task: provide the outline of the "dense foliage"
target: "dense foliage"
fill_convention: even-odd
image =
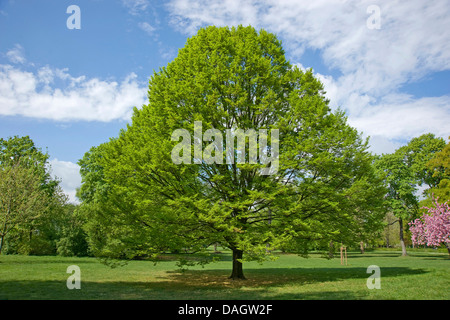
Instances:
[[[413,243],[417,245],[438,246],[442,244],[446,246],[450,255],[450,208],[448,202],[442,203],[438,203],[439,198],[435,198],[433,207],[428,207],[424,208],[429,211],[420,218],[416,219],[409,224],[412,236]]]
[[[364,240],[380,229],[383,211],[382,197],[386,191],[372,166],[373,156],[367,151],[368,145],[356,130],[348,125],[344,113],[339,110],[332,112],[325,97],[322,84],[313,76],[312,71],[301,71],[286,60],[280,41],[272,34],[249,27],[225,28],[210,27],[200,30],[196,36],[190,38],[174,60],[151,77],[148,90],[149,104],[135,110],[131,123],[118,137],[90,150],[80,162],[83,183],[79,195],[86,218],[90,244],[98,255],[112,257],[133,257],[171,251],[203,252],[211,244],[218,243],[233,250],[233,278],[243,278],[242,261],[268,259],[272,249],[287,248],[294,252],[304,253],[313,248],[328,248],[330,242],[350,244]],[[238,163],[236,151],[230,162],[220,164],[196,157],[195,143],[193,162],[176,164],[171,159],[172,150],[179,141],[171,141],[172,133],[178,129],[185,129],[195,138],[194,121],[201,121],[203,137],[212,128],[225,134],[226,130],[279,130],[279,152],[277,172],[261,176],[262,160],[252,164],[247,153],[244,163]],[[203,138],[199,143],[204,156],[207,150],[224,159],[228,156],[226,147],[218,148]],[[264,151],[268,154],[274,151],[270,144]]]
[[[59,253],[65,255],[86,255],[88,250],[80,218],[74,213],[75,206],[67,203],[67,198],[63,193],[59,185],[59,181],[51,177],[49,163],[48,164],[49,155],[41,151],[28,136],[22,137],[15,136],[7,139],[0,139],[0,253],[12,253],[46,255]]]
[[[50,175],[49,155],[37,148],[28,136],[0,139],[0,253],[55,254],[66,256],[94,255],[103,258],[133,259],[139,257],[155,259],[163,252],[204,254],[205,259],[195,259],[196,264],[210,262],[208,247],[214,245],[229,248],[233,254],[231,279],[244,278],[243,261],[272,259],[274,249],[307,255],[310,250],[322,250],[329,258],[343,245],[364,248],[364,244],[393,243],[392,224],[398,226],[398,238],[406,255],[405,233],[411,232],[413,243],[434,246],[448,242],[448,206],[445,202],[449,200],[449,144],[430,133],[414,138],[391,154],[375,156],[368,151],[368,140],[348,124],[345,112],[330,109],[322,84],[310,70],[301,70],[286,60],[281,43],[276,36],[263,30],[240,26],[231,28],[207,27],[189,39],[173,61],[153,74],[149,82],[148,104],[135,109],[131,122],[119,135],[98,146],[93,146],[79,161],[82,184],[76,193],[81,205],[69,204],[59,185],[59,181]],[[418,219],[421,206],[427,206],[428,213]],[[420,204],[419,187],[425,190]]]
[[[399,236],[402,248],[403,255],[406,255],[406,246],[404,240],[404,232],[405,222],[409,221],[414,218],[419,214],[419,198],[418,187],[422,185],[433,186],[436,182],[436,178],[427,168],[427,163],[432,159],[434,154],[440,152],[445,145],[445,141],[441,138],[437,138],[432,134],[424,134],[419,137],[411,139],[407,145],[399,148],[392,154],[384,154],[377,159],[375,166],[380,174],[384,175],[384,179],[388,189],[385,200],[388,210],[392,212],[394,216],[398,218],[399,228]]]

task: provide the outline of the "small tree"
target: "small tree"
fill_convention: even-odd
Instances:
[[[447,200],[444,204],[438,203],[438,198],[433,198],[434,207],[422,207],[427,210],[429,214],[425,214],[420,218],[409,223],[412,237],[412,243],[420,245],[426,244],[428,246],[438,246],[442,244],[446,245],[450,256],[450,208]]]
[[[10,231],[19,228],[27,226],[39,217],[48,208],[49,197],[41,185],[40,176],[32,169],[25,167],[19,162],[11,166],[0,167],[0,255],[4,244],[5,238]]]
[[[68,221],[65,217],[67,198],[63,193],[58,180],[51,177],[49,159],[49,155],[36,146],[29,136],[20,137],[14,136],[6,139],[0,138],[0,251],[14,253],[52,254],[56,252],[56,243],[61,237],[61,231]]]
[[[376,162],[375,167],[381,172],[385,174],[385,182],[388,188],[388,192],[385,197],[389,210],[398,218],[399,228],[399,235],[403,256],[407,255],[404,239],[404,223],[416,217],[419,210],[419,201],[417,193],[417,186],[423,184],[432,185],[435,180],[427,170],[426,163],[432,158],[434,154],[439,152],[445,147],[445,141],[441,138],[436,138],[433,134],[429,133],[413,139],[406,145],[400,148],[391,154],[383,154]]]
[[[430,188],[426,190],[427,198],[420,203],[424,206],[428,206],[432,204],[432,196],[437,197],[441,199],[446,200],[450,199],[450,140],[442,150],[434,155],[431,159],[426,165],[426,167],[429,173],[431,183],[429,183]]]

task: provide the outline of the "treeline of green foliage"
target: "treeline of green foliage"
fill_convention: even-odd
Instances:
[[[310,70],[300,70],[287,61],[280,41],[271,33],[241,26],[236,28],[207,27],[189,39],[177,58],[152,76],[149,83],[149,103],[134,111],[131,124],[108,142],[91,148],[79,162],[82,185],[76,194],[82,205],[69,204],[57,181],[49,176],[49,155],[36,148],[30,137],[15,137],[0,140],[0,253],[91,255],[114,258],[131,258],[143,256],[155,256],[162,252],[204,252],[207,246],[218,244],[233,251],[233,277],[243,278],[242,263],[244,259],[261,261],[268,259],[272,250],[301,253],[319,249],[331,253],[341,245],[360,247],[394,244],[398,239],[405,255],[408,242],[408,222],[418,217],[422,206],[429,203],[432,196],[439,196],[441,202],[450,199],[450,144],[430,133],[414,138],[391,154],[374,155],[369,152],[369,142],[347,123],[346,114],[341,110],[332,111],[325,96],[323,85]],[[202,121],[206,129],[214,128],[221,132],[231,128],[247,130],[279,129],[280,149],[276,175],[258,175],[263,164],[235,163],[225,165],[203,161],[201,165],[175,164],[171,159],[171,152],[177,142],[170,138],[174,130],[182,128],[192,133],[195,121]],[[204,139],[199,147],[211,153],[211,146]],[[425,200],[420,201],[419,187],[423,187]],[[220,158],[222,150],[214,150],[214,156]]]
[[[46,169],[42,171],[45,182],[42,187],[53,189],[54,197],[58,200],[51,204],[45,214],[32,221],[25,221],[13,227],[4,238],[1,253],[7,254],[55,255],[70,256],[87,256],[91,254],[88,244],[88,237],[86,231],[86,218],[79,213],[79,206],[68,202],[58,189],[59,180],[50,179],[48,161],[49,155],[36,148],[30,137],[19,137],[15,136],[8,139],[0,139],[0,169],[3,173],[5,168],[12,165],[11,157],[16,159],[23,158],[32,159],[34,165],[42,167],[43,163]],[[411,190],[417,202],[416,208],[411,209],[411,218],[407,217],[404,225],[405,229],[408,221],[416,216],[415,209],[419,210],[423,206],[428,205],[431,200],[432,195],[438,196],[442,199],[449,199],[450,189],[449,181],[450,177],[450,142],[442,147],[442,143],[438,142],[438,148],[442,150],[437,152],[425,163],[420,171],[425,176],[435,179],[424,192],[424,199],[419,202],[419,198],[413,188]],[[374,237],[365,243],[365,247],[393,247],[400,246],[398,219],[392,211],[387,210],[383,222],[382,227]],[[405,241],[406,245],[411,245],[409,234],[406,229]],[[3,228],[5,221],[4,216],[6,212],[1,211],[1,225]],[[380,156],[379,159],[393,156],[392,154]],[[283,251],[289,251],[289,247],[281,247]],[[353,248],[359,248],[359,244],[353,243]],[[428,134],[423,137],[434,138]],[[411,140],[418,141],[419,137]],[[410,183],[408,187],[413,187]]]
[[[89,254],[85,231],[83,230],[84,220],[77,212],[77,206],[68,202],[67,196],[63,193],[60,187],[60,182],[50,176],[49,155],[37,148],[29,136],[21,137],[15,136],[7,139],[0,139],[0,253],[7,254],[43,255],[84,256]]]

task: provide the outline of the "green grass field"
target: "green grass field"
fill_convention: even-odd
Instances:
[[[450,260],[447,253],[413,251],[406,257],[402,257],[398,251],[371,251],[364,254],[350,252],[348,256],[348,265],[341,265],[339,257],[327,260],[318,255],[312,254],[308,259],[290,254],[278,254],[279,259],[261,264],[250,262],[244,263],[244,272],[247,280],[235,281],[227,279],[231,269],[230,253],[219,254],[221,261],[209,264],[204,267],[192,267],[183,272],[178,269],[175,262],[169,256],[156,265],[152,262],[139,260],[131,261],[126,265],[112,269],[95,258],[68,258],[49,256],[32,256],[4,255],[0,256],[0,299],[249,299],[383,299],[392,300],[433,299],[446,300],[450,299]],[[81,271],[81,289],[68,290],[66,280],[70,275],[66,271],[69,265],[78,265]],[[368,265],[378,265],[381,271],[381,289],[368,289],[366,283],[370,274],[366,273]]]

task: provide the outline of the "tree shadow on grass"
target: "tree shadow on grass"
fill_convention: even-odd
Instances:
[[[244,269],[244,273],[247,278],[246,280],[232,280],[227,277],[231,271],[229,270],[188,270],[183,272],[173,271],[168,272],[172,281],[178,282],[191,287],[211,287],[234,288],[246,287],[246,288],[290,285],[294,284],[299,285],[338,281],[353,279],[368,279],[367,268],[357,267],[351,268],[278,268]],[[382,276],[391,277],[410,275],[415,275],[427,273],[427,271],[422,269],[412,269],[404,267],[382,267]]]
[[[408,252],[407,256],[402,256],[401,252],[372,253],[368,252],[363,254],[354,252],[348,254],[348,259],[371,258],[409,258],[407,257],[416,258],[420,258],[424,260],[449,260],[449,255],[444,253],[426,253]],[[335,258],[339,259],[339,255],[336,255]]]
[[[21,258],[26,258],[24,259],[14,260],[14,255],[11,255],[12,259],[1,259],[0,255],[0,262],[4,265],[9,265],[18,264],[22,265],[45,264],[68,264],[66,265],[75,264],[91,264],[98,263],[99,261],[90,257],[84,257],[74,258],[68,257],[48,256],[42,257],[44,256],[18,256]],[[35,259],[29,259],[30,257],[33,258],[38,257]]]
[[[81,280],[81,289],[68,290],[65,281],[42,281],[36,280],[0,281],[0,299],[66,300],[87,299],[98,299],[103,300],[114,299],[123,300],[127,299],[136,300],[140,299],[163,300],[201,300],[230,299],[245,300],[281,299],[290,300],[295,299],[314,300],[318,299],[335,300],[351,300],[364,298],[361,293],[367,294],[365,286],[368,275],[365,268],[354,268],[341,269],[331,268],[279,268],[249,269],[245,270],[246,280],[234,280],[228,279],[229,269],[206,270],[169,271],[164,275],[147,280],[133,281],[113,281],[97,282]],[[420,269],[414,269],[399,267],[383,267],[382,272],[382,277],[392,277],[423,274],[428,271]],[[361,279],[361,286],[357,285],[359,289],[352,291],[345,285],[340,290],[338,282],[352,279]],[[299,289],[309,285],[313,285],[309,291]],[[335,283],[334,287],[327,285]]]
[[[448,260],[450,259],[450,255],[446,253],[438,253],[440,252],[432,253],[421,253],[411,252],[413,253],[408,253],[408,256],[422,258],[420,259],[427,260]]]

